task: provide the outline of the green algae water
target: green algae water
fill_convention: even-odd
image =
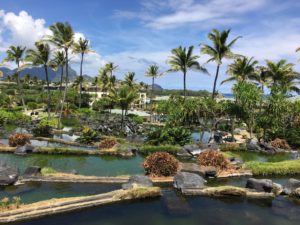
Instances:
[[[261,200],[257,201],[237,198],[228,198],[216,199],[204,197],[184,197],[175,192],[173,189],[164,189],[162,197],[109,205],[86,209],[78,211],[50,216],[42,218],[18,223],[14,223],[14,225],[51,225],[55,224],[74,225],[139,225],[137,224],[150,225],[243,225],[298,225],[300,217],[300,206],[295,203],[283,198],[278,198],[272,201]]]
[[[68,183],[34,182],[30,182],[20,185],[14,186],[0,187],[0,199],[8,196],[11,200],[15,195],[21,198],[22,203],[26,204],[31,203],[38,201],[46,200],[54,198],[74,197],[92,195],[109,192],[115,190],[120,189],[122,184],[103,184],[81,183]]]
[[[30,166],[51,167],[59,171],[64,171],[66,172],[74,170],[79,174],[84,175],[109,176],[127,175],[140,174],[145,173],[142,167],[142,163],[144,159],[140,156],[136,156],[131,158],[122,158],[114,156],[74,156],[52,155],[47,155],[31,154],[24,156],[20,156],[12,154],[6,154],[0,153],[0,161],[6,162],[7,165],[19,168],[22,175],[26,168]]]

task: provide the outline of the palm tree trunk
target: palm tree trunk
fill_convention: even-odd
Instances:
[[[68,71],[68,49],[65,49],[66,55],[66,73],[65,88],[62,102],[60,112],[58,119],[57,128],[60,129],[60,126],[62,115],[63,110],[65,101],[66,99],[67,91],[69,79],[68,74],[69,76]]]
[[[24,95],[20,79],[19,70],[19,60],[17,63],[17,68],[18,70],[16,74],[17,76],[17,81],[18,87],[21,97],[22,104],[25,112],[26,111],[27,111],[26,105],[25,104]]]
[[[220,65],[221,64],[218,64],[215,77],[214,82],[213,91],[212,95],[212,99],[216,98],[215,97],[216,87],[219,73]]]
[[[263,84],[261,85],[262,97],[260,103],[260,110],[259,108],[260,114],[262,112],[262,108],[264,95],[264,85]]]
[[[47,65],[44,65],[45,74],[47,86],[47,92],[48,96],[46,97],[48,97],[47,104],[48,120],[50,120],[50,110],[51,112],[50,107],[51,99],[50,92],[49,81],[48,74],[48,70]]]
[[[155,79],[153,75],[152,80],[152,89],[151,98],[153,101],[154,95],[154,79]]]
[[[79,108],[81,108],[82,102],[82,80],[83,82],[82,78],[83,79],[82,75],[82,71],[83,63],[84,53],[82,53],[81,56],[80,72],[80,91],[79,104]]]
[[[183,79],[184,85],[184,99],[186,96],[186,71],[182,72],[184,73],[184,81]]]

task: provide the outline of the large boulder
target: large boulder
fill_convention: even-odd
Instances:
[[[128,183],[123,184],[122,187],[122,188],[126,190],[126,189],[130,189],[134,187],[135,186],[151,187],[153,186],[153,182],[151,181],[149,177],[141,175],[135,175],[130,177]]]
[[[269,179],[260,179],[250,178],[247,180],[246,187],[246,188],[253,189],[258,192],[268,192],[268,193],[272,192],[273,186],[273,181]]]
[[[290,178],[284,186],[283,192],[288,195],[289,195],[293,192],[298,188],[300,188],[300,180],[295,179],[291,178],[291,180]]]
[[[194,173],[183,172],[179,172],[174,178],[174,187],[184,192],[185,189],[201,189],[205,187],[206,180],[205,180],[200,176]]]
[[[19,173],[18,175],[18,170],[15,168],[10,167],[5,164],[6,163],[0,162],[0,186],[3,185],[11,185],[15,183],[18,179]]]
[[[200,154],[202,150],[201,149],[198,145],[194,144],[190,144],[192,145],[187,145],[183,146],[183,149],[189,154],[193,156],[199,155]]]
[[[201,170],[200,167],[198,164],[194,163],[181,163],[180,166],[180,171],[183,172],[194,173],[202,177],[203,177],[205,176],[205,172],[202,168]]]
[[[246,143],[246,149],[250,151],[260,151],[262,150],[260,146],[259,145],[258,141],[256,139],[252,139]]]
[[[204,173],[206,178],[207,177],[216,177],[217,175],[217,168],[213,166],[201,166],[201,169]]]

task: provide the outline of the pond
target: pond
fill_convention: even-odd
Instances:
[[[16,223],[22,225],[51,225],[55,224],[74,225],[96,225],[100,224],[121,225],[132,225],[136,224],[151,225],[183,225],[181,224],[190,225],[216,225],[220,224],[225,225],[262,225],[266,224],[279,225],[298,225],[300,217],[300,206],[283,198],[278,198],[272,201],[268,201],[260,200],[258,201],[235,198],[228,198],[216,199],[205,197],[184,197],[175,192],[173,189],[164,189],[162,197],[153,199],[143,200],[92,208],[69,213],[61,214],[24,222]]]
[[[91,195],[109,192],[110,191],[116,190],[121,188],[121,184],[99,184],[83,183],[85,184],[80,183],[76,184],[72,183],[64,183],[31,182],[21,185],[4,187],[0,187],[0,199],[7,197],[11,199],[15,196],[21,197],[22,203],[26,204],[49,199],[56,198],[72,197],[81,196]]]
[[[255,152],[247,151],[236,151],[232,152],[228,151],[224,153],[227,155],[240,159],[244,162],[254,161],[267,162],[277,162],[294,159],[295,158],[295,154],[291,153],[273,154],[267,154]]]
[[[75,169],[79,174],[86,175],[109,176],[125,175],[140,174],[145,173],[142,167],[142,163],[144,159],[142,156],[138,156],[130,158],[121,158],[114,156],[74,156],[52,155],[45,155],[31,154],[24,156],[20,156],[12,154],[8,154],[0,153],[0,161],[6,162],[8,166],[13,166],[18,168],[22,174],[28,166],[52,167],[53,168],[60,171],[71,171]]]

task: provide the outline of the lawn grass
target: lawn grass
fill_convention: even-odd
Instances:
[[[260,162],[254,161],[246,162],[243,167],[252,171],[253,175],[285,175],[300,174],[300,160],[286,160],[288,161],[274,162]]]
[[[50,167],[43,167],[41,170],[41,174],[44,176],[51,175],[58,173],[58,171]]]

